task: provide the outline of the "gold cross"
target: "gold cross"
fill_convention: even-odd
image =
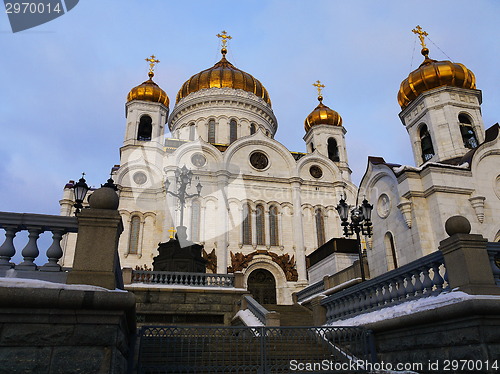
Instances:
[[[413,33],[418,34],[422,48],[426,48],[425,42],[424,39],[425,36],[428,36],[428,33],[422,30],[422,29],[418,24],[415,29],[412,30]]]
[[[232,39],[232,37],[228,35],[226,31],[222,31],[221,33],[216,35],[217,37],[223,39],[221,40],[222,44],[222,48],[225,49],[228,40]]]
[[[326,86],[322,84],[321,83],[318,79],[313,85],[314,86],[317,88],[318,92],[318,97],[321,97],[322,95],[322,88],[323,88]]]
[[[172,239],[174,238],[174,234],[176,231],[174,227],[170,227],[172,228],[167,231],[170,233],[170,234],[169,238]]]
[[[150,57],[145,59],[145,61],[149,62],[150,70],[149,68],[149,73],[153,73],[155,65],[161,61],[157,60],[155,55],[151,55]]]

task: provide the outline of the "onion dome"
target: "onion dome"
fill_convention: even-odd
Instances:
[[[261,82],[249,74],[237,68],[228,61],[225,57],[227,50],[224,46],[221,51],[222,56],[221,60],[212,67],[195,74],[184,83],[178,93],[176,99],[176,103],[183,98],[193,93],[203,89],[214,88],[227,88],[240,89],[252,93],[261,98],[271,106],[271,101],[268,92]]]
[[[167,107],[169,106],[169,99],[166,93],[152,80],[154,73],[151,71],[148,73],[149,79],[141,84],[131,89],[127,96],[127,102],[134,100],[139,100],[155,102],[161,103]]]
[[[307,133],[312,126],[323,124],[334,126],[342,126],[342,118],[338,113],[322,103],[323,97],[318,95],[319,105],[308,115],[304,123],[304,128]]]
[[[429,51],[425,46],[421,52],[425,59],[418,69],[412,71],[409,75],[401,84],[398,94],[398,102],[402,109],[406,107],[422,93],[435,88],[443,86],[449,86],[467,89],[476,89],[476,82],[474,74],[462,64],[449,61],[436,61],[428,57]]]

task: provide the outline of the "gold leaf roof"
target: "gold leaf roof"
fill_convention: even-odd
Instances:
[[[152,79],[154,73],[150,71],[148,75],[149,79],[141,84],[131,89],[127,96],[127,102],[134,100],[141,100],[161,103],[167,107],[169,106],[169,100],[168,96]]]
[[[307,133],[312,126],[323,124],[335,126],[342,126],[342,118],[338,113],[322,103],[323,97],[319,95],[318,99],[320,102],[316,108],[308,115],[304,123],[304,128]]]

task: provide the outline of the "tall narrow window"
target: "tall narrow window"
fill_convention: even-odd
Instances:
[[[426,125],[423,125],[420,130],[420,136],[421,146],[422,156],[423,162],[426,162],[430,160],[435,154],[430,134]]]
[[[151,117],[147,115],[143,115],[140,119],[139,125],[138,127],[137,140],[144,141],[150,141],[152,137],[152,121]]]
[[[256,235],[257,245],[265,245],[265,224],[264,207],[261,205],[257,205],[256,208]]]
[[[189,127],[189,139],[190,141],[194,141],[195,137],[195,125],[193,124],[192,123]]]
[[[249,204],[245,204],[243,207],[243,211],[242,234],[242,243],[244,244],[251,245],[252,243],[252,235],[251,214],[251,208]]]
[[[210,119],[209,121],[208,128],[208,142],[211,143],[215,143],[215,121],[214,119]]]
[[[278,214],[278,210],[276,206],[271,206],[269,210],[269,225],[270,245],[273,246],[279,246],[279,241]]]
[[[312,141],[310,144],[311,153],[313,153],[315,150],[314,144]]]
[[[232,119],[230,121],[230,144],[237,140],[237,124],[236,120]]]
[[[460,114],[458,117],[460,125],[460,130],[462,137],[464,146],[469,149],[473,149],[478,147],[478,141],[475,134],[470,118],[464,114]]]
[[[397,255],[394,240],[392,233],[388,232],[387,232],[385,236],[385,240],[386,254],[388,270],[392,270],[398,268]]]
[[[339,156],[339,152],[337,142],[334,138],[329,138],[328,141],[328,155],[329,159],[335,162],[336,162],[340,161]]]
[[[194,242],[199,242],[200,240],[200,214],[201,208],[200,201],[195,199],[192,203],[191,210],[191,236],[190,240]]]
[[[139,243],[140,221],[140,217],[138,216],[133,216],[131,220],[130,226],[129,245],[129,249],[128,253],[131,254],[137,254],[138,252]]]
[[[254,123],[251,123],[250,126],[250,132],[251,136],[253,133],[254,135],[256,131],[256,127]]]
[[[319,247],[325,243],[325,234],[324,219],[322,211],[319,207],[318,209],[315,210],[315,218],[316,228],[318,247]]]

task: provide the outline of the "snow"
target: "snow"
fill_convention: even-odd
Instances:
[[[126,291],[117,289],[113,290],[110,290],[102,287],[90,285],[68,284],[50,282],[46,281],[32,279],[14,278],[6,278],[2,277],[0,280],[0,287],[7,287],[30,288],[60,289],[69,290],[94,291],[117,292],[126,292]]]
[[[393,167],[393,169],[394,173],[398,174],[404,171],[412,171],[419,172],[423,170],[426,166],[442,166],[444,165],[451,168],[462,169],[468,169],[469,167],[469,163],[467,162],[457,166],[458,165],[449,165],[440,163],[432,162],[427,162],[425,163],[419,167],[410,166],[406,165],[402,165],[397,167]]]
[[[423,311],[435,309],[472,299],[483,299],[498,300],[500,303],[500,296],[488,295],[470,295],[460,291],[453,291],[448,293],[444,293],[434,296],[423,298],[416,300],[405,302],[401,304],[385,308],[346,319],[333,322],[326,325],[331,326],[359,326],[384,320],[388,320]]]
[[[246,309],[244,310],[239,310],[236,314],[234,318],[238,318],[238,317],[244,322],[246,326],[264,326],[264,325],[250,310]]]

